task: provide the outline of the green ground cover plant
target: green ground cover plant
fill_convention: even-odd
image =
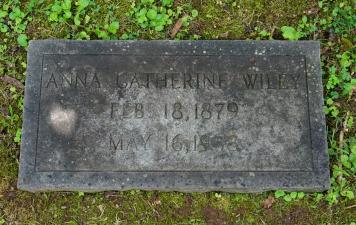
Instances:
[[[108,0],[25,0],[0,0],[0,213],[0,224],[193,224],[356,224],[356,130],[355,126],[356,104],[355,46],[356,36],[356,0],[269,0],[174,0]],[[330,190],[320,193],[286,192],[282,190],[253,194],[153,192],[135,190],[122,192],[86,193],[28,193],[16,189],[24,94],[26,62],[26,53],[29,40],[54,38],[84,40],[103,39],[149,39],[191,39],[240,39],[263,40],[279,39],[292,40],[319,40],[321,44],[321,55],[325,102],[324,110],[327,119],[328,151],[330,157],[331,185]]]

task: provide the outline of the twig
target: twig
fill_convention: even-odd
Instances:
[[[266,225],[266,223],[261,219],[260,219],[263,224]]]
[[[356,207],[356,205],[352,205],[350,206],[344,208],[346,209],[350,209]]]

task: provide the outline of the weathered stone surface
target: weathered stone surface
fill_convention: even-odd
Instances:
[[[329,185],[328,158],[326,152],[325,120],[322,109],[323,99],[318,42],[308,41],[294,42],[276,41],[81,41],[46,40],[30,42],[25,97],[24,118],[18,187],[29,191],[52,190],[85,190],[90,191],[139,189],[156,190],[252,192],[275,189],[303,190],[307,191],[328,189]]]

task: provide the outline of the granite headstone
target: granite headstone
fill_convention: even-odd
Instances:
[[[329,186],[329,173],[323,105],[323,93],[321,76],[319,43],[314,41],[289,42],[285,41],[90,41],[34,40],[29,45],[19,178],[18,185],[20,189],[31,191],[57,190],[90,191],[138,189],[153,190],[252,192],[277,189],[312,191],[326,190]]]

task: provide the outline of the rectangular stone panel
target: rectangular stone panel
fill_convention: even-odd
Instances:
[[[299,190],[307,191],[328,189],[329,185],[328,158],[326,152],[325,121],[322,108],[323,98],[320,68],[319,43],[312,41],[290,42],[282,41],[85,41],[44,40],[30,42],[26,84],[24,117],[18,186],[22,189],[32,191],[55,190],[79,190],[90,191],[135,189],[154,190],[251,192],[276,189]]]

